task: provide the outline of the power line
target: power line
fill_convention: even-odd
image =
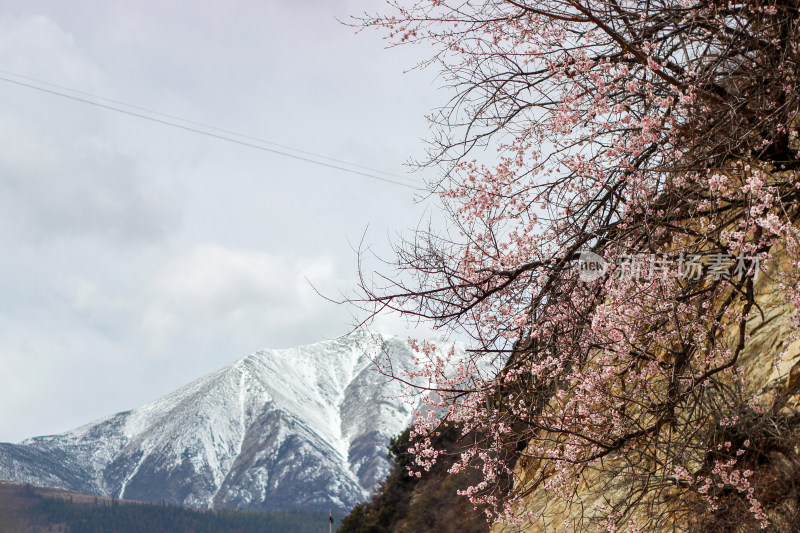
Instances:
[[[271,153],[322,166],[401,186],[416,189],[420,188],[397,180],[406,178],[368,167],[280,144],[249,136],[152,110],[46,82],[22,76],[0,69],[3,73],[59,89],[69,91],[107,102],[106,104],[86,98],[65,93],[58,90],[42,87],[0,75],[0,80],[17,85],[109,110],[202,135]],[[262,145],[266,144],[346,165],[371,171],[370,173],[357,170],[295,154]],[[165,118],[160,118],[118,107],[120,105]],[[385,174],[396,179],[374,175],[376,173]],[[180,124],[167,119],[178,120],[186,124]],[[235,135],[241,139],[234,138],[229,135]]]
[[[391,178],[405,180],[416,184],[414,180],[388,172],[359,164],[286,145],[247,135],[234,131],[195,121],[117,100],[108,98],[81,90],[74,89],[42,80],[21,75],[1,69],[0,72],[18,78],[45,85],[111,103],[146,112],[150,114],[172,119],[211,130],[258,142],[262,144],[270,145],[300,153],[362,169],[375,173],[382,174]]]

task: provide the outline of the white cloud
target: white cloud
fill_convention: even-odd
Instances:
[[[52,238],[59,235],[98,236],[122,241],[161,236],[176,225],[180,219],[173,196],[147,172],[141,159],[116,145],[106,111],[3,81],[0,96],[15,105],[0,106],[0,145],[0,224],[6,237],[21,240]],[[102,76],[99,69],[77,48],[72,37],[43,16],[12,17],[0,16],[0,66],[21,75],[89,89],[97,88],[102,92]]]
[[[73,36],[63,30],[49,18],[43,15],[16,16],[3,13],[0,17],[0,56],[4,70],[32,77],[45,76],[51,81],[68,85],[72,82],[94,86],[101,82],[103,77],[100,70],[89,61],[76,44]]]
[[[333,258],[324,255],[304,258],[229,247],[216,244],[203,244],[195,247],[171,259],[152,280],[152,303],[144,313],[141,326],[155,348],[163,349],[187,338],[201,339],[224,338],[234,345],[291,345],[307,339],[309,330],[316,337],[341,334],[346,326],[342,321],[342,311],[333,304],[326,305],[313,287],[330,294],[353,283],[337,273]]]
[[[0,81],[0,244],[4,253],[0,268],[0,406],[0,441],[63,430],[96,417],[139,405],[259,348],[292,346],[342,335],[352,326],[351,309],[325,302],[305,279],[333,298],[355,285],[356,257],[347,243],[358,242],[367,226],[371,243],[415,223],[419,213],[410,190],[203,137]],[[371,7],[371,0],[239,2],[65,2],[58,0],[0,2],[0,69],[397,173],[426,130],[422,116],[435,102],[429,79],[400,73],[418,60],[400,50],[384,51],[377,33],[354,34],[334,20]],[[375,323],[376,328],[395,333],[402,325],[390,316]]]

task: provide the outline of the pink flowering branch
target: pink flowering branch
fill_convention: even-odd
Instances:
[[[766,474],[740,467],[750,456],[721,457],[717,436],[736,431],[759,405],[742,374],[741,360],[755,319],[765,319],[758,293],[771,263],[785,266],[778,275],[787,303],[800,308],[800,137],[800,8],[796,2],[747,0],[733,4],[690,0],[537,0],[420,0],[407,5],[393,3],[394,15],[357,18],[356,25],[382,29],[392,45],[428,43],[453,99],[432,117],[435,133],[426,165],[441,172],[430,184],[449,222],[444,228],[421,230],[397,246],[393,270],[370,276],[361,270],[360,296],[351,300],[370,316],[390,309],[470,340],[467,361],[447,357],[421,342],[419,364],[408,374],[386,373],[431,393],[414,429],[416,468],[429,470],[440,455],[431,437],[445,421],[477,439],[450,469],[478,468],[482,480],[462,493],[485,508],[490,520],[516,523],[550,516],[550,509],[527,510],[520,504],[534,486],[568,506],[583,510],[579,487],[626,487],[613,501],[570,517],[572,529],[599,524],[606,530],[654,531],[680,517],[720,513],[726,498],[747,501],[746,524],[772,528],[769,512],[778,512],[759,499]],[[582,270],[589,252],[598,257],[596,274]],[[515,488],[498,481],[520,475]],[[791,421],[785,421],[785,435],[794,435]],[[796,314],[786,320],[800,328]],[[781,253],[788,261],[770,263]],[[785,393],[774,400],[786,406]]]

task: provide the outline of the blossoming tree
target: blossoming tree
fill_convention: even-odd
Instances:
[[[701,526],[706,515],[723,524],[720,501],[736,497],[747,506],[736,527],[770,528],[769,511],[759,497],[757,476],[743,465],[757,453],[741,426],[777,411],[754,402],[737,364],[748,339],[747,322],[758,311],[756,284],[778,248],[790,256],[780,282],[789,301],[800,307],[797,222],[799,205],[800,2],[793,0],[710,2],[706,0],[419,0],[407,5],[391,3],[387,15],[365,15],[357,24],[382,29],[393,44],[429,43],[436,52],[427,66],[437,66],[454,97],[431,117],[436,130],[426,163],[441,170],[431,185],[450,221],[442,231],[420,231],[397,247],[396,271],[362,279],[360,303],[376,313],[388,308],[470,338],[469,358],[444,357],[424,343],[416,372],[406,378],[436,392],[415,426],[417,468],[429,468],[439,455],[428,438],[443,421],[483,437],[463,453],[453,469],[481,467],[484,480],[464,492],[477,503],[489,504],[488,519],[517,523],[548,513],[548,505],[531,511],[521,501],[532,490],[544,491],[558,505],[578,503],[581,486],[613,487],[613,497],[559,525],[564,528],[645,531],[683,530]],[[527,476],[510,491],[499,489],[508,475]]]

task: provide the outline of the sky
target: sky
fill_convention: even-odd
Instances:
[[[447,100],[432,71],[410,70],[430,52],[419,48],[387,49],[378,32],[360,32],[339,23],[350,15],[384,8],[377,0],[256,0],[0,1],[0,177],[0,442],[17,442],[28,437],[62,432],[106,415],[139,406],[253,351],[311,343],[348,333],[354,322],[351,307],[332,304],[314,291],[335,297],[356,287],[357,247],[362,240],[380,256],[389,257],[389,243],[434,210],[419,191],[429,173],[411,172],[404,162],[424,155],[424,139],[430,135],[425,115]],[[176,120],[96,98],[100,97],[392,173],[405,187],[267,152],[26,87],[21,82],[171,122]],[[373,325],[378,330],[406,334],[402,322],[388,316]],[[228,135],[182,122],[183,126]]]

